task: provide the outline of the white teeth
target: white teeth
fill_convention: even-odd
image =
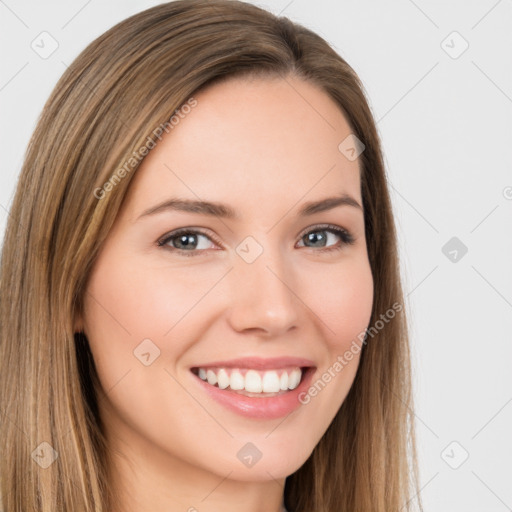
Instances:
[[[220,369],[217,374],[218,384],[218,385],[220,389],[224,389],[228,387],[230,383],[230,378],[227,373],[224,369]]]
[[[219,389],[224,389],[228,388],[234,391],[246,391],[252,393],[277,393],[290,390],[297,388],[301,381],[302,375],[302,370],[297,367],[292,369],[279,370],[257,371],[252,369],[246,370],[220,368],[212,369],[199,368],[197,374],[202,380],[206,381],[211,385],[218,385]]]
[[[287,372],[283,372],[280,378],[280,389],[283,390],[288,390],[288,374]]]
[[[263,392],[280,392],[280,379],[275,371],[269,371],[264,374],[262,381],[262,386]]]
[[[253,370],[249,370],[245,376],[245,390],[249,392],[260,393],[262,392],[262,380],[260,376],[257,372]]]
[[[211,370],[207,370],[206,375],[207,380],[209,384],[214,385],[217,383],[217,377],[215,373]]]
[[[245,380],[243,376],[240,372],[235,370],[231,373],[230,380],[230,388],[233,390],[240,390],[244,389],[245,384]]]
[[[291,390],[295,389],[299,384],[301,379],[301,374],[300,370],[296,369],[291,372],[289,376],[288,387]]]

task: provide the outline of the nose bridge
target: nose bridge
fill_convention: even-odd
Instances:
[[[295,295],[293,269],[290,262],[286,260],[286,255],[268,242],[268,236],[265,243],[260,243],[252,237],[248,237],[237,247],[234,265],[234,270],[231,274],[231,289],[232,293],[231,322],[234,328],[238,330],[253,329],[262,329],[273,335],[283,333],[297,325],[300,306],[300,302]]]

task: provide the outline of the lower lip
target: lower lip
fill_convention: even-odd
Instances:
[[[270,397],[249,397],[228,389],[221,389],[216,386],[211,385],[201,379],[197,376],[193,375],[195,379],[212,398],[227,408],[243,416],[260,419],[274,419],[286,416],[298,408],[302,404],[299,400],[299,395],[307,390],[311,381],[314,372],[314,368],[308,368],[305,372],[298,387],[281,395]]]

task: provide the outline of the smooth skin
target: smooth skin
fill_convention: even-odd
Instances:
[[[100,252],[87,285],[83,318],[77,319],[76,330],[83,329],[89,341],[105,397],[99,405],[109,442],[115,453],[112,461],[113,485],[122,498],[114,512],[239,512],[241,502],[245,512],[280,511],[285,478],[297,470],[307,459],[333,419],[353,383],[360,357],[358,353],[317,395],[285,418],[269,420],[248,418],[225,408],[206,394],[190,368],[209,362],[236,358],[295,356],[313,360],[316,367],[313,383],[342,355],[368,326],[372,309],[373,283],[366,247],[363,209],[346,204],[302,218],[297,213],[305,203],[346,193],[362,206],[359,164],[344,157],[337,146],[352,132],[340,109],[320,88],[293,76],[282,78],[234,78],[196,93],[197,106],[152,149],[139,167],[115,223]],[[238,219],[171,210],[139,216],[172,197],[225,203],[236,212]],[[249,236],[264,250],[251,264],[239,255],[236,249]],[[263,455],[256,464],[249,468],[237,458],[237,452],[250,441]],[[159,349],[160,355],[147,367],[134,354],[142,341],[150,339],[151,360]],[[204,232],[196,236],[176,236],[162,245],[158,243],[181,227]],[[327,223],[349,232],[354,242],[348,245],[338,233],[326,231]]]

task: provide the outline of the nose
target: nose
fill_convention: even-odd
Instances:
[[[296,290],[296,286],[292,267],[284,261],[282,256],[272,256],[269,250],[265,250],[253,263],[248,263],[242,258],[237,256],[234,268],[230,275],[231,306],[229,312],[229,321],[233,329],[239,332],[253,331],[267,338],[273,338],[284,334],[297,327],[303,305]]]

